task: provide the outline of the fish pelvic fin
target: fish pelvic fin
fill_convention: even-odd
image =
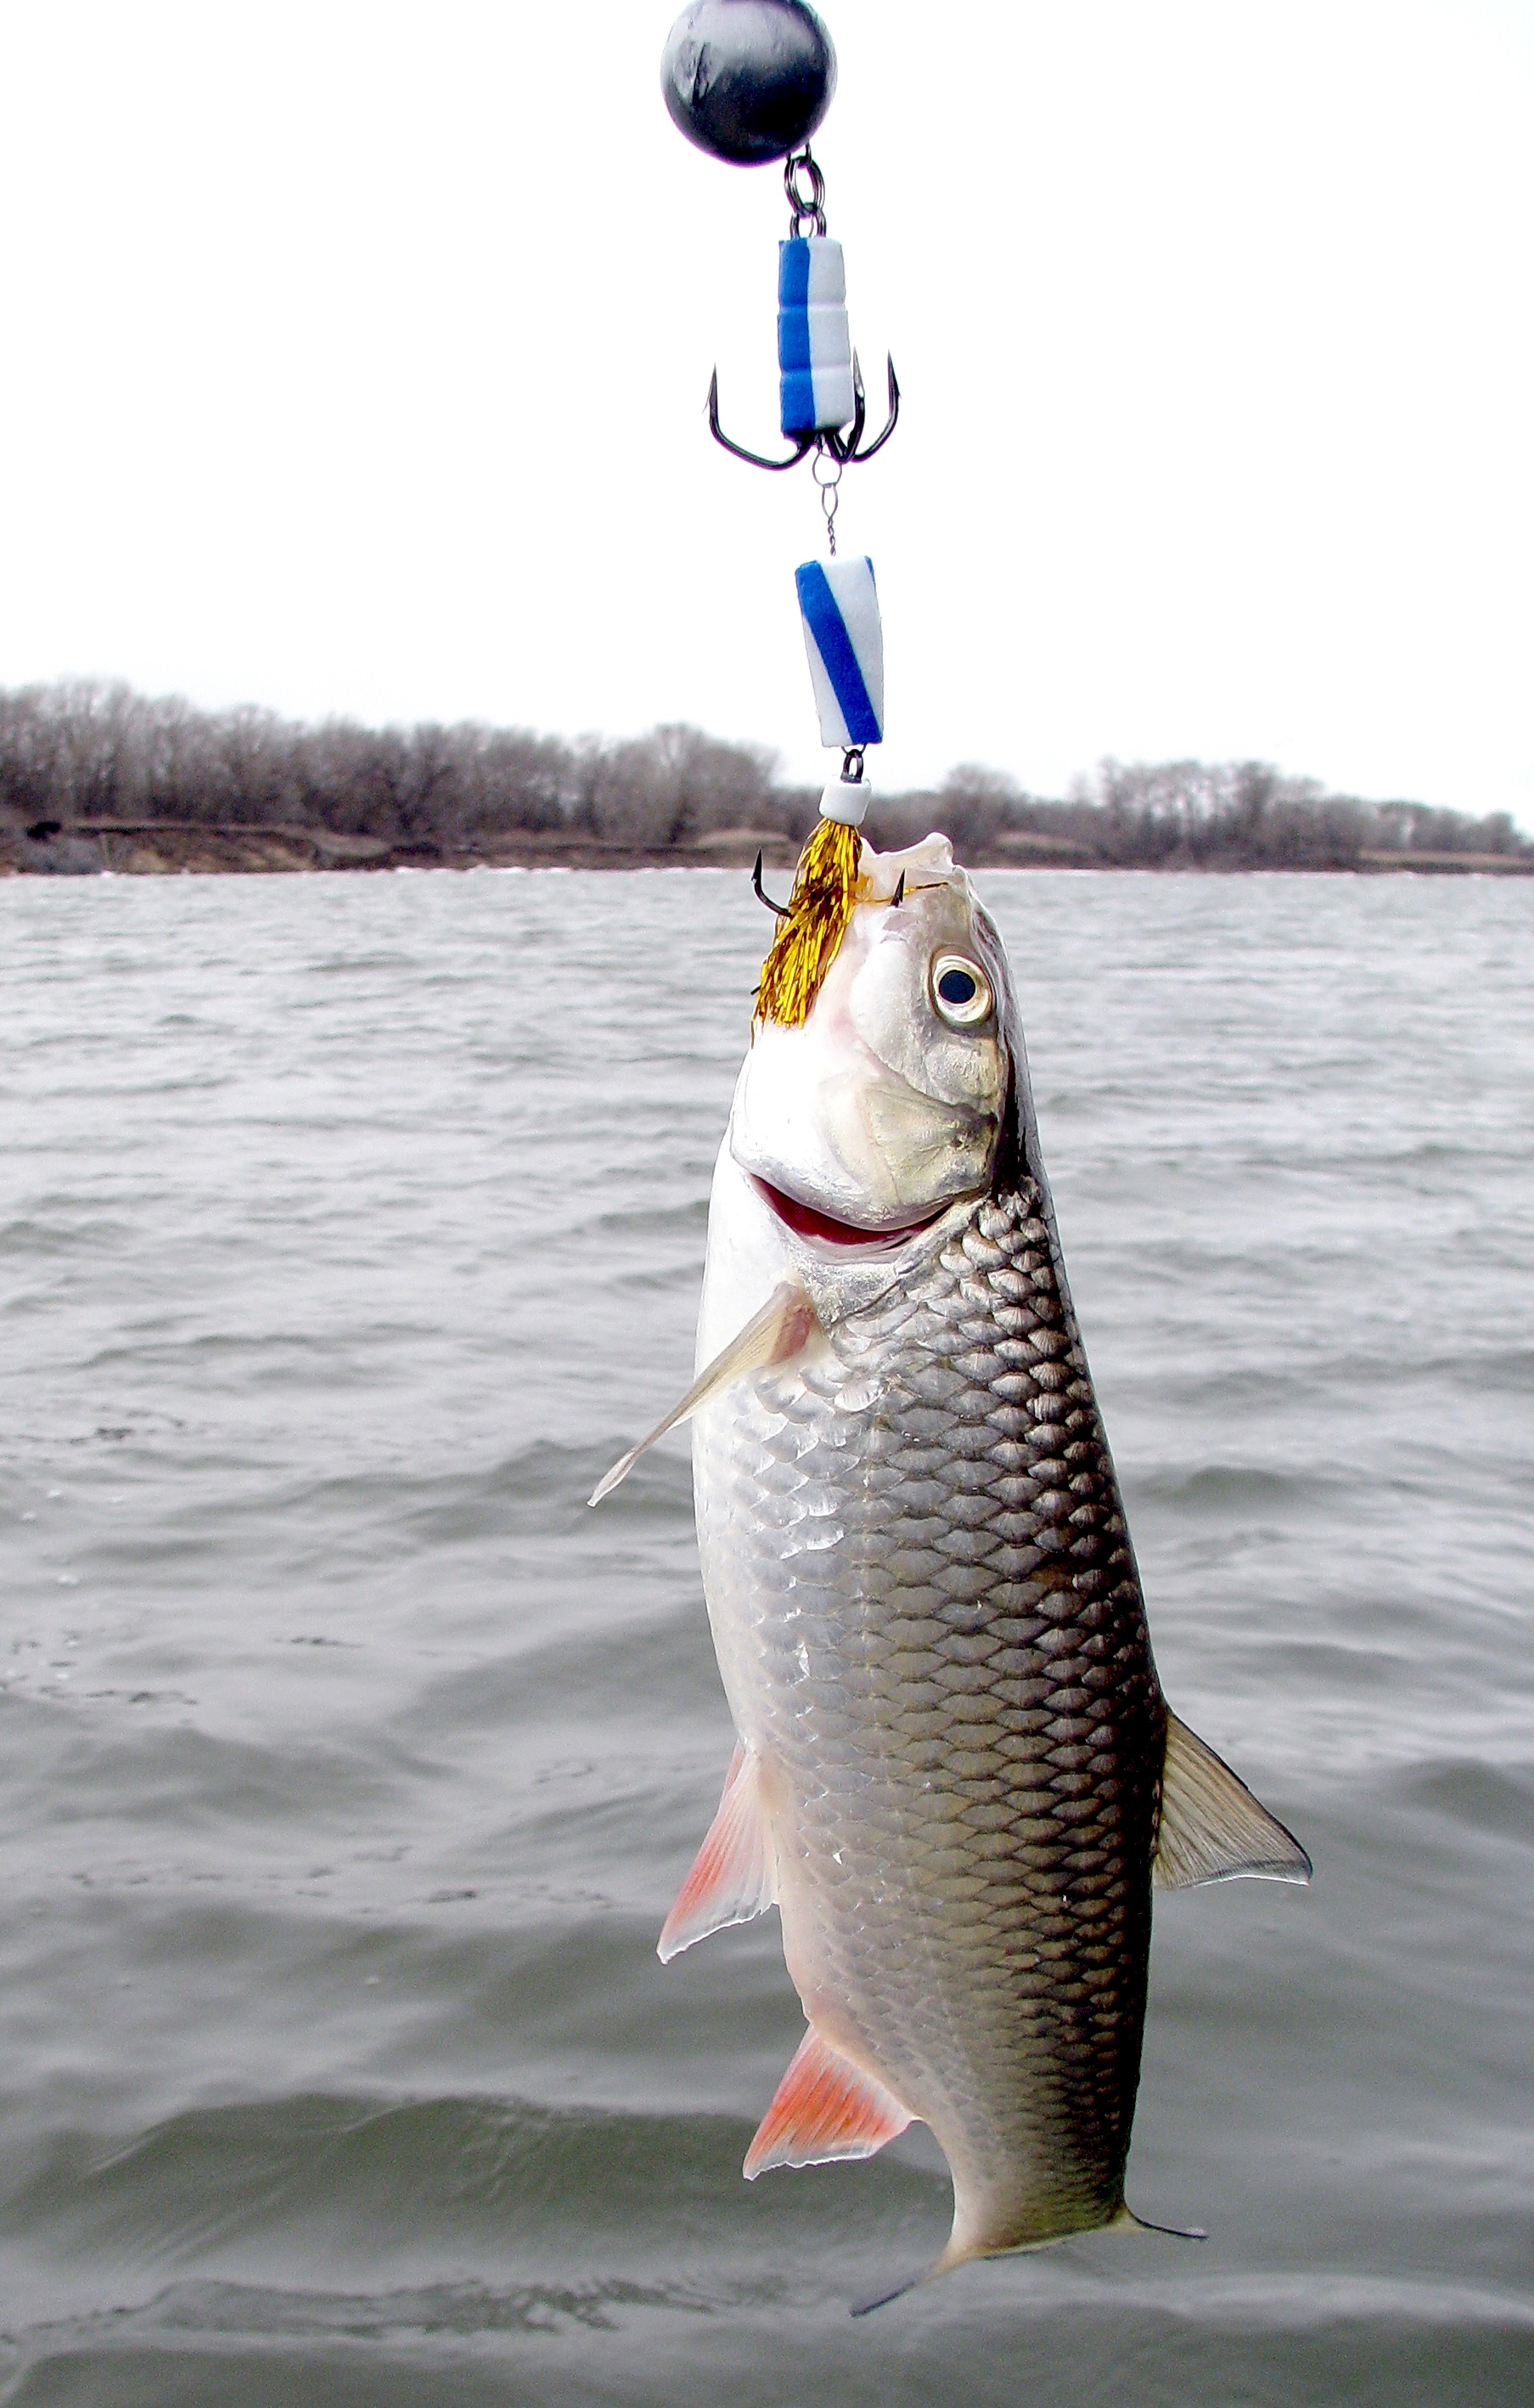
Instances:
[[[1312,1879],[1312,1861],[1294,1836],[1265,1809],[1235,1773],[1195,1734],[1168,1711],[1160,1811],[1154,1866],[1155,1885],[1172,1890],[1243,1876],[1306,1884]]]
[[[907,2128],[914,2117],[885,2086],[855,2065],[811,2026],[791,2062],[745,2157],[742,2171],[747,2181],[779,2165],[796,2167],[870,2157]]]
[[[761,1789],[761,1761],[753,1752],[738,1743],[725,1781],[719,1808],[660,1935],[656,1952],[664,1963],[718,1929],[753,1919],[778,1899],[775,1856]]]
[[[747,1373],[788,1360],[801,1350],[819,1323],[807,1291],[796,1282],[780,1283],[763,1306],[698,1377],[677,1405],[604,1475],[588,1500],[593,1508],[622,1484],[637,1462],[656,1441]]]

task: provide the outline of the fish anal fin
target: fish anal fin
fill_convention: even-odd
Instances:
[[[623,1482],[638,1459],[661,1438],[744,1375],[787,1360],[801,1350],[819,1323],[807,1291],[796,1282],[780,1283],[765,1304],[700,1374],[681,1399],[644,1438],[619,1458],[598,1484],[588,1501],[595,1507]]]
[[[906,2128],[914,2117],[883,2085],[858,2067],[810,2027],[783,2077],[744,2160],[743,2172],[748,2181],[772,2167],[795,2167],[869,2157]]]
[[[660,1935],[657,1952],[663,1963],[718,1929],[752,1919],[774,1901],[777,1896],[773,1848],[761,1792],[759,1757],[738,1743],[715,1816]]]
[[[1308,1884],[1312,1870],[1310,1858],[1292,1834],[1270,1814],[1214,1752],[1168,1712],[1160,1812],[1154,1870],[1157,1887],[1176,1889],[1243,1876]]]

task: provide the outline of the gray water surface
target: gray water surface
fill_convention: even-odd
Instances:
[[[690,873],[15,881],[0,885],[0,2400],[22,2408],[502,2408],[509,2402],[862,2408],[1521,2403],[1534,2397],[1534,891],[1520,882],[990,874],[982,879],[1016,968],[1067,1254],[1129,1506],[1168,1693],[1312,1849],[1312,1892],[1245,1883],[1162,1901],[1129,2199],[1143,2216],[1211,2228],[1207,2244],[1116,2235],[963,2272],[854,2324],[847,2306],[931,2258],[947,2229],[948,2184],[920,2131],[869,2163],[740,2181],[738,2161],[803,2027],[769,1916],[660,1968],[654,1936],[711,1813],[731,1742],[696,1582],[684,1438],[658,1449],[595,1515],[582,1502],[597,1474],[687,1383],[710,1172],[744,1036],[766,922],[741,877]]]

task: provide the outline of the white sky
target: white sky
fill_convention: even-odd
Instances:
[[[769,449],[775,433],[774,249],[784,221],[777,169],[732,170],[685,145],[663,111],[657,65],[673,0],[0,0],[0,208],[7,365],[0,385],[0,684],[81,672],[307,716],[476,717],[570,732],[681,719],[779,746],[796,773],[822,773],[790,571],[821,545],[809,472],[770,480],[710,444],[700,409],[716,356],[728,424]],[[843,538],[874,555],[885,613],[890,736],[875,775],[895,787],[981,759],[1047,793],[1098,757],[1261,756],[1360,792],[1534,815],[1534,5],[1518,0],[826,0],[841,87],[818,140],[869,387],[891,347],[907,399],[896,441],[844,486]]]

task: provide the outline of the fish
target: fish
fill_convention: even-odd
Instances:
[[[743,2173],[867,2157],[920,2119],[941,2145],[953,2183],[953,2229],[932,2272],[1140,2221],[1124,2197],[1145,2017],[1153,1891],[1246,1876],[1308,1883],[1312,1862],[1297,1840],[1168,1708],[1158,1681],[1125,1510],[1072,1301],[1042,1159],[1015,994],[1002,940],[943,837],[883,855],[864,845],[845,930],[801,1024],[755,1025],[712,1182],[695,1385],[597,1487],[596,1503],[667,1430],[691,1418],[699,1554],[710,1626],[738,1741],[716,1814],[659,1939],[663,1960],[774,1905],[807,2030],[750,2146]]]

